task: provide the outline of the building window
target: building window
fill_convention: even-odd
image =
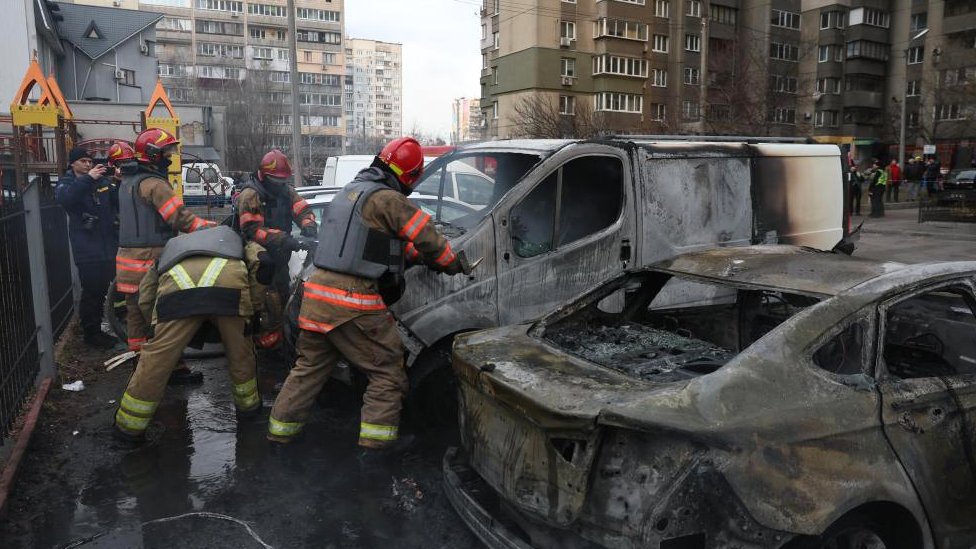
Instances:
[[[910,128],[917,128],[919,125],[919,111],[912,111],[908,113],[906,126]]]
[[[921,95],[921,80],[912,80],[907,82],[906,87],[906,96],[913,97]]]
[[[595,110],[600,111],[610,111],[619,112],[638,113],[642,112],[642,107],[643,97],[638,94],[631,94],[611,92],[600,92],[595,95]]]
[[[934,109],[934,117],[936,121],[954,120],[958,120],[962,118],[960,108],[958,104],[944,104],[940,105],[936,105]]]
[[[884,91],[884,81],[882,77],[863,75],[848,75],[845,80],[845,87],[846,91],[857,91],[880,92]]]
[[[685,50],[695,52],[700,52],[701,48],[701,36],[694,34],[686,34],[685,39]]]
[[[492,103],[492,118],[497,120],[499,117],[498,106],[498,102],[496,101]]]
[[[486,54],[482,54],[482,59],[483,63],[482,64],[482,68],[483,70],[488,68],[488,55]]]
[[[819,78],[816,83],[816,91],[822,94],[833,94],[835,95],[840,94],[840,78]]]
[[[325,52],[323,55],[323,65],[335,65],[337,60],[336,54],[334,53]]]
[[[197,9],[217,11],[225,11],[237,13],[243,13],[243,1],[237,0],[197,0],[196,5]]]
[[[651,82],[652,86],[659,87],[667,87],[667,71],[663,69],[653,69],[651,72]]]
[[[924,46],[916,46],[908,49],[908,64],[918,64],[923,62],[924,58]]]
[[[653,51],[657,52],[666,53],[669,51],[669,38],[667,35],[663,35],[655,34],[653,37]]]
[[[693,17],[701,17],[701,0],[686,0],[686,15]]]
[[[731,106],[724,104],[711,104],[707,106],[707,119],[713,121],[731,121]]]
[[[910,25],[910,29],[913,33],[927,28],[927,12],[911,14]]]
[[[685,120],[696,120],[700,117],[700,112],[699,103],[694,101],[686,101],[688,100],[682,102],[682,118]]]
[[[737,21],[737,9],[725,6],[714,4],[709,4],[709,20],[716,23],[720,23],[732,25],[736,25]]]
[[[889,14],[881,10],[861,7],[850,10],[848,20],[850,26],[861,24],[884,28],[888,28],[890,20]]]
[[[305,20],[329,22],[340,22],[340,13],[337,11],[324,10],[311,8],[296,8],[296,15],[297,19]]]
[[[482,34],[481,39],[484,40],[487,38],[487,27],[486,23],[481,25]]]
[[[268,47],[254,47],[253,59],[271,60],[273,56],[273,49]]]
[[[700,69],[691,67],[685,67],[683,73],[684,71],[684,84],[691,85],[700,85]]]
[[[575,22],[569,21],[560,21],[560,38],[566,38],[572,40],[576,40],[576,26]]]
[[[287,8],[284,6],[279,6],[266,4],[248,3],[248,14],[255,15],[259,15],[271,17],[287,17]]]
[[[157,23],[157,30],[180,32],[190,32],[192,29],[192,22],[188,19],[172,17],[165,17]]]
[[[192,95],[191,90],[186,88],[170,88],[166,90],[169,97],[173,102],[190,102]]]
[[[576,58],[561,58],[560,62],[561,70],[561,76],[568,77],[576,77]]]
[[[266,30],[262,28],[256,27],[249,27],[249,34],[250,38],[255,39],[266,39]]]
[[[800,29],[800,14],[787,11],[773,9],[771,12],[771,25],[775,27],[779,27],[793,29]]]
[[[839,45],[827,45],[825,46],[819,46],[818,51],[818,62],[841,62],[843,59],[843,52]]]
[[[655,0],[655,17],[668,18],[669,14],[670,5],[669,0]]]
[[[661,122],[665,121],[666,117],[666,105],[661,103],[651,103],[651,109],[650,116],[651,120]]]
[[[605,54],[593,57],[593,74],[613,74],[645,78],[647,77],[648,61],[644,59],[627,57],[615,56]]]
[[[629,21],[601,18],[594,23],[594,38],[607,37],[611,37],[643,41],[647,42],[648,36],[648,25],[642,23]]]
[[[243,59],[243,47],[239,45],[224,44],[220,44],[203,42],[199,42],[197,51],[198,55],[210,57],[225,57],[239,59]]]
[[[786,124],[795,124],[795,120],[796,112],[795,108],[774,108],[769,110],[769,121],[773,123]]]
[[[843,11],[831,10],[821,12],[820,19],[820,29],[823,30],[833,28],[843,28],[845,21],[845,14]]]
[[[861,58],[884,61],[888,59],[889,46],[882,43],[865,40],[858,40],[847,43],[847,59]]]
[[[797,78],[791,76],[779,75],[773,75],[771,78],[771,90],[775,92],[786,93],[796,93],[797,89]]]
[[[313,62],[313,52],[308,50],[303,50],[303,58],[304,62],[309,63]],[[287,51],[279,50],[279,59],[283,52],[287,61]]]
[[[838,111],[830,110],[825,110],[821,111],[815,111],[814,126],[819,127],[833,127],[838,125]]]
[[[571,116],[575,114],[575,97],[573,96],[559,95],[559,113],[562,115],[571,115]]]
[[[640,5],[645,5],[645,0],[615,0],[617,1],[626,3],[630,3]]]
[[[499,33],[494,31],[493,36],[493,49],[499,49]]]
[[[777,43],[770,43],[770,56],[772,59],[776,59],[788,61],[797,61],[798,57],[798,49],[797,45]]]
[[[299,100],[300,104],[305,105],[334,106],[341,106],[342,102],[341,95],[337,94],[307,93],[299,93]]]
[[[296,36],[297,41],[301,42],[318,43],[330,44],[337,45],[341,44],[341,39],[342,35],[338,32],[322,31],[298,30]]]

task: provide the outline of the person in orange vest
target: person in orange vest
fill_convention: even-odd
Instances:
[[[134,144],[136,164],[128,173],[124,170],[119,195],[120,232],[118,253],[116,257],[116,291],[126,295],[128,344],[130,350],[139,351],[146,342],[149,332],[149,319],[145,318],[139,307],[139,284],[161,253],[166,243],[181,232],[188,233],[215,226],[214,222],[198,217],[185,207],[181,197],[175,193],[167,178],[170,156],[176,152],[179,141],[163,129],[151,128],[139,133]],[[174,371],[171,383],[200,383],[203,375],[183,367]]]
[[[276,400],[269,419],[268,440],[286,444],[301,433],[310,407],[339,359],[343,358],[369,378],[361,413],[359,444],[365,455],[380,456],[394,448],[399,436],[399,418],[408,386],[401,340],[381,292],[381,280],[402,279],[404,259],[426,264],[430,269],[449,274],[470,273],[472,268],[462,252],[456,254],[425,213],[407,199],[423,171],[424,161],[419,142],[406,136],[388,143],[377,157],[335,196],[326,212],[320,228],[320,242],[312,260],[316,268],[304,286],[303,300],[298,318],[297,359]],[[393,281],[389,286],[403,288],[402,284]]]

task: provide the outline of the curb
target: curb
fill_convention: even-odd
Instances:
[[[21,430],[18,434],[15,445],[0,475],[0,514],[4,513],[9,497],[9,492],[12,487],[19,464],[25,453],[29,442],[37,423],[42,406],[53,382],[53,378],[46,378],[42,382],[38,390],[31,401],[28,412]]]
[[[917,237],[936,238],[945,240],[960,241],[972,241],[976,242],[976,235],[970,235],[954,233],[933,232],[912,230],[902,231],[889,229],[887,230],[862,228],[861,234],[886,235],[890,236],[895,234],[899,235]]]

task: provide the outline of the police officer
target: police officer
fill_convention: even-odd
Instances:
[[[191,233],[200,229],[215,226],[213,222],[202,219],[186,209],[180,196],[175,193],[167,178],[170,157],[176,150],[179,143],[174,136],[159,128],[151,128],[140,133],[135,140],[134,151],[137,164],[130,170],[123,169],[123,179],[119,193],[120,225],[119,248],[116,260],[116,291],[126,295],[128,344],[130,350],[139,351],[146,341],[149,331],[148,319],[144,317],[138,305],[139,283],[162,252],[163,246],[180,232]],[[202,376],[182,368],[174,372],[173,383],[202,382]]]
[[[266,296],[266,312],[269,320],[262,326],[263,332],[257,335],[257,343],[260,348],[270,349],[276,347],[282,339],[282,320],[283,310],[289,294],[288,260],[292,252],[301,249],[301,245],[291,234],[292,222],[299,226],[303,236],[314,237],[318,230],[314,213],[305,200],[300,197],[290,183],[292,179],[292,170],[288,159],[280,150],[274,149],[264,155],[256,172],[246,179],[235,203],[241,230],[247,239],[266,247],[272,255],[278,270]]]
[[[78,313],[86,344],[99,348],[112,348],[118,341],[101,330],[103,303],[113,275],[112,259],[115,255],[118,245],[118,235],[114,222],[118,206],[117,188],[106,174],[109,167],[101,164],[95,165],[89,152],[82,148],[74,148],[69,153],[69,168],[60,179],[54,196],[69,216],[69,238],[82,289]]]
[[[155,326],[155,336],[143,346],[138,364],[123,395],[115,417],[115,425],[120,434],[131,440],[141,440],[161,399],[169,376],[176,366],[186,346],[206,321],[216,326],[226,351],[235,407],[241,415],[256,413],[261,405],[256,383],[254,349],[250,339],[245,336],[246,323],[260,306],[263,287],[271,278],[274,267],[263,248],[253,242],[245,246],[240,236],[230,227],[223,226],[169,239],[158,260],[141,281],[139,303]]]
[[[430,216],[417,208],[407,198],[422,173],[424,164],[420,144],[412,138],[404,137],[388,143],[369,168],[363,170],[337,194],[325,214],[320,231],[320,243],[314,257],[315,270],[304,286],[304,296],[298,320],[300,331],[297,344],[298,357],[276,400],[270,418],[268,439],[285,444],[302,431],[310,406],[329,376],[334,365],[342,357],[367,376],[368,382],[361,414],[359,444],[367,451],[388,449],[398,438],[398,427],[402,403],[408,386],[400,340],[393,319],[380,294],[379,280],[390,275],[402,278],[403,255],[412,256],[435,270],[451,274],[471,271],[463,254],[456,254],[430,221]]]

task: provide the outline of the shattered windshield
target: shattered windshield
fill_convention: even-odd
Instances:
[[[432,215],[437,222],[460,228],[470,228],[483,218],[501,198],[520,181],[523,177],[540,159],[538,154],[490,152],[462,153],[441,157],[427,166],[421,179],[414,188],[414,193],[432,198],[425,205],[425,210],[432,211]],[[471,212],[458,216],[459,208],[469,208]]]
[[[786,320],[819,300],[773,289],[744,289],[658,273],[639,273],[626,278],[609,294],[550,326],[544,333],[545,338],[568,351],[590,361],[645,380],[666,382],[695,377],[716,371],[739,353]]]

